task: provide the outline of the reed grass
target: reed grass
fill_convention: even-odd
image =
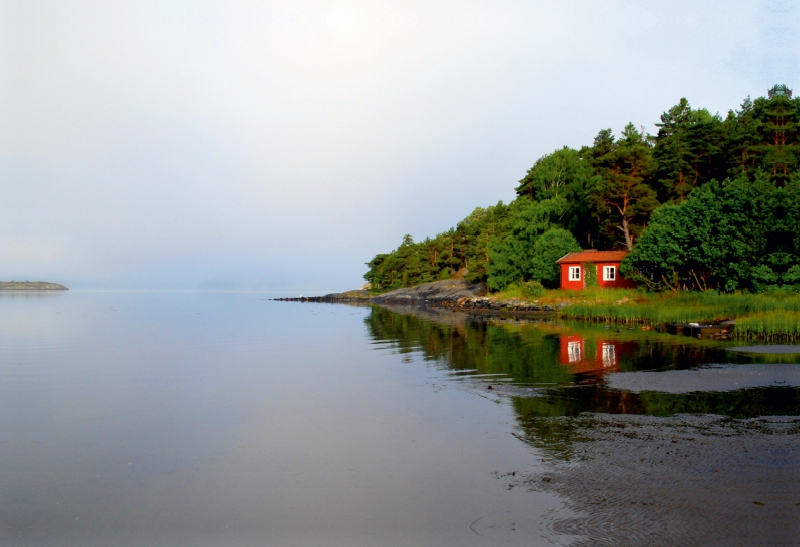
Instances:
[[[746,340],[758,340],[773,343],[795,342],[800,341],[800,313],[794,311],[778,310],[739,318],[733,333],[734,338]]]
[[[737,320],[733,333],[736,338],[744,339],[774,341],[781,340],[800,341],[800,293],[727,294],[687,292],[664,294],[646,293],[640,292],[631,297],[629,291],[625,293],[611,289],[605,289],[609,294],[596,298],[588,294],[582,301],[574,303],[562,311],[563,317],[571,319],[625,324],[704,323],[714,323],[726,320]]]

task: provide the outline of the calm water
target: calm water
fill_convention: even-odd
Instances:
[[[71,292],[63,294],[0,295],[0,542],[5,545],[299,545],[680,545],[685,544],[796,545],[800,512],[798,432],[800,368],[794,355],[751,355],[727,351],[723,343],[591,326],[538,323],[473,322],[457,314],[337,305],[272,302],[260,294]]]

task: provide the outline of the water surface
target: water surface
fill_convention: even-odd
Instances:
[[[448,312],[322,304],[273,302],[256,293],[71,293],[1,295],[0,305],[0,543],[11,545],[534,545],[603,544],[691,544],[704,537],[717,544],[796,545],[799,504],[797,360],[788,355],[757,355],[725,351],[731,344],[592,325],[475,320]]]
[[[435,310],[374,310],[368,321],[374,338],[394,341],[399,352],[421,351],[428,361],[448,369],[463,382],[482,380],[485,392],[505,395],[515,410],[519,438],[538,450],[543,467],[502,474],[509,487],[557,494],[574,514],[554,511],[550,528],[565,535],[557,543],[579,545],[800,545],[800,406],[797,355],[786,352],[731,353],[736,343],[693,339],[624,328],[543,320],[518,322],[495,319],[472,320]]]

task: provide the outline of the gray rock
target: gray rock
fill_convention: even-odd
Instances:
[[[411,287],[399,289],[372,298],[371,301],[378,303],[418,303],[426,301],[430,304],[446,302],[456,304],[461,299],[468,300],[486,294],[487,290],[485,283],[470,284],[463,280],[445,280],[436,282],[427,283]]]

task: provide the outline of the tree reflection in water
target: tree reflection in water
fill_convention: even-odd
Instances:
[[[550,422],[542,422],[541,418],[574,417],[583,413],[628,414],[667,416],[681,413],[722,415],[732,418],[749,418],[761,416],[800,416],[800,398],[795,387],[770,387],[729,391],[700,391],[680,394],[646,390],[636,393],[607,387],[604,380],[607,374],[620,372],[682,370],[712,363],[751,363],[755,359],[786,359],[786,356],[751,356],[725,350],[730,342],[706,341],[642,331],[608,329],[602,326],[587,324],[472,319],[460,314],[413,308],[391,309],[375,306],[365,320],[372,340],[387,344],[402,355],[418,351],[424,359],[448,370],[500,375],[513,385],[537,388],[530,396],[513,396],[513,405],[528,442],[543,448],[551,444],[560,445],[572,436]],[[569,422],[557,421],[570,431]]]
[[[608,386],[613,375],[642,371],[694,373],[703,365],[777,362],[796,372],[797,355],[750,355],[726,351],[731,342],[697,340],[663,334],[570,323],[473,318],[453,313],[420,308],[390,309],[375,307],[365,321],[373,341],[404,354],[416,353],[444,370],[463,372],[459,376],[493,374],[492,383],[502,382],[519,424],[516,434],[548,462],[544,472],[517,471],[509,485],[556,492],[578,516],[554,518],[553,528],[580,539],[577,544],[682,545],[800,545],[800,400],[798,384],[782,387],[779,382],[741,389],[732,384],[677,391],[663,388],[615,389]],[[672,373],[658,376],[669,381]]]

